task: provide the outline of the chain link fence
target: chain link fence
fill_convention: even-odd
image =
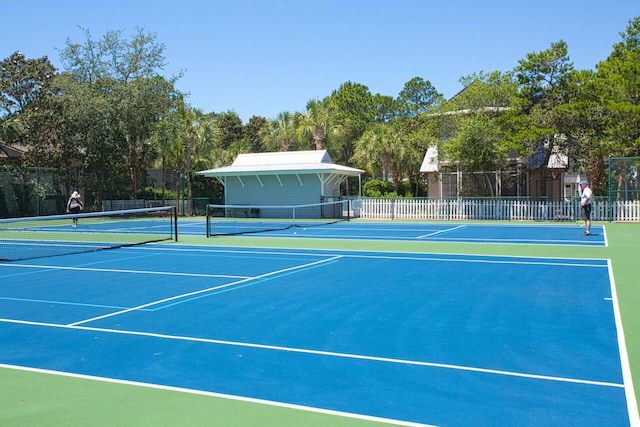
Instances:
[[[65,213],[67,200],[73,190],[79,191],[85,204],[85,211],[100,211],[126,209],[140,207],[177,206],[179,214],[204,215],[206,204],[220,201],[216,196],[219,191],[215,189],[211,190],[213,197],[193,197],[188,202],[182,170],[145,169],[138,172],[133,180],[130,171],[115,171],[105,172],[77,169],[32,168],[12,166],[0,166],[0,218],[53,215]]]

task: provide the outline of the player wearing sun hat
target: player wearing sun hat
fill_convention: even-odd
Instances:
[[[581,212],[582,216],[585,221],[586,227],[585,232],[581,235],[587,236],[591,235],[590,229],[591,225],[591,219],[592,197],[592,192],[589,187],[588,180],[583,180],[579,183],[581,191]]]
[[[67,206],[67,212],[76,214],[80,212],[83,208],[83,203],[80,195],[77,191],[73,191],[68,201]],[[78,222],[78,217],[73,217],[72,220],[72,226],[76,229]]]

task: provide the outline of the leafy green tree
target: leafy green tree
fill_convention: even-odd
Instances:
[[[231,145],[236,144],[244,138],[244,130],[242,121],[236,112],[232,111],[228,111],[220,114],[215,114],[215,120],[217,124],[219,135],[219,146],[223,149],[228,149]]]
[[[43,166],[62,168],[76,168],[83,167],[87,152],[86,147],[92,138],[82,138],[78,135],[82,128],[86,126],[87,133],[93,133],[90,115],[95,119],[97,106],[93,101],[94,92],[89,87],[79,84],[72,76],[65,74],[59,74],[51,82],[51,88],[55,95],[42,98],[37,103],[37,108],[33,108],[29,115],[23,115],[22,119],[28,129],[24,136],[24,140],[29,149],[23,156],[23,163],[28,166]]]
[[[115,94],[119,95],[118,101],[115,105],[117,117],[128,147],[127,160],[129,168],[133,192],[137,191],[138,187],[137,176],[141,169],[151,167],[159,155],[159,148],[152,136],[157,127],[158,118],[166,116],[173,107],[174,103],[175,90],[172,84],[159,76],[148,78],[137,78],[128,82],[117,81]]]
[[[464,89],[444,105],[426,117],[435,123],[441,143],[437,144],[439,156],[449,161],[457,171],[461,171],[466,179],[461,184],[463,193],[469,195],[495,195],[495,186],[491,181],[492,173],[505,168],[508,151],[505,141],[505,135],[498,120],[500,116],[510,109],[517,96],[517,86],[512,74],[495,71],[490,73],[479,72],[461,78]],[[480,176],[482,181],[478,182]]]
[[[60,59],[65,70],[74,75],[83,83],[94,84],[104,78],[111,78],[119,81],[126,82],[140,78],[150,78],[159,74],[166,64],[164,54],[165,46],[157,41],[157,35],[152,33],[145,33],[143,29],[137,28],[133,37],[129,40],[123,39],[123,32],[119,30],[109,30],[97,41],[93,40],[89,30],[80,27],[85,37],[84,43],[76,43],[67,38],[66,45],[60,52]]]
[[[0,62],[0,118],[15,116],[26,111],[33,102],[50,95],[50,87],[51,81],[56,74],[55,68],[46,56],[38,59],[27,59],[22,52],[17,51],[7,58]]]
[[[569,76],[568,95],[568,102],[556,108],[555,115],[559,131],[564,136],[563,150],[568,156],[572,169],[588,175],[591,187],[596,194],[602,194],[602,189],[606,187],[606,172],[607,164],[606,159],[610,153],[615,152],[615,142],[607,137],[608,120],[606,112],[606,104],[603,100],[601,88],[595,78],[595,74],[592,70],[573,71]]]
[[[369,125],[366,130],[358,140],[352,160],[374,174],[378,171],[382,172],[383,179],[390,175],[397,194],[402,179],[408,178],[412,191],[418,191],[415,183],[419,181],[419,166],[429,143],[433,139],[426,129],[425,122],[421,117],[440,105],[443,98],[428,81],[417,77],[406,83],[397,100],[390,97],[377,94],[372,97],[374,114],[373,121],[377,125]]]
[[[51,95],[52,91],[51,84],[56,74],[56,70],[46,57],[35,59],[28,59],[20,52],[15,52],[9,57],[0,62],[0,142],[10,145],[18,144],[27,146],[34,136],[34,126],[39,124],[34,120],[38,113],[38,104]],[[23,156],[15,162],[24,164],[27,157]]]
[[[118,82],[107,78],[94,85],[81,83],[72,75],[63,73],[55,81],[57,95],[50,98],[32,122],[42,126],[37,128],[28,157],[37,166],[48,166],[52,160],[64,167],[84,167],[88,172],[86,178],[93,188],[97,188],[95,196],[99,206],[107,190],[111,196],[123,196],[117,190],[125,187],[128,171],[126,162],[128,149],[126,136],[123,132],[117,107],[119,100]]]
[[[483,112],[488,114],[499,113],[508,110],[517,99],[518,91],[517,83],[512,72],[504,73],[498,71],[494,71],[487,73],[481,71],[467,76],[463,76],[459,80],[463,87],[461,92],[443,106],[442,111],[454,112],[458,113],[468,113]]]
[[[565,126],[564,131],[569,137],[571,153],[576,161],[577,169],[588,174],[595,195],[606,195],[608,190],[607,174],[608,156],[640,156],[640,79],[640,16],[629,21],[625,32],[620,34],[622,40],[613,45],[613,50],[606,60],[599,63],[596,72],[586,71],[574,74],[570,89],[571,103],[561,110]],[[622,185],[623,178],[618,174],[618,179],[610,184],[615,187]]]
[[[173,86],[177,78],[165,79],[159,73],[165,65],[163,45],[157,42],[155,35],[139,29],[130,40],[123,39],[121,31],[109,31],[98,41],[93,40],[88,30],[83,30],[86,40],[82,43],[75,43],[68,39],[65,48],[59,52],[67,76],[57,96],[68,102],[66,112],[78,111],[84,102],[91,102],[96,105],[104,105],[100,112],[100,120],[109,120],[109,125],[102,128],[110,134],[102,136],[103,144],[90,142],[86,150],[86,165],[93,164],[103,171],[107,166],[100,163],[111,158],[108,177],[113,180],[119,170],[127,169],[134,194],[137,188],[137,173],[140,168],[149,166],[159,154],[153,135],[157,124],[173,108],[179,95]],[[67,117],[75,123],[64,132],[73,132],[74,137],[92,139],[92,122]],[[88,98],[83,99],[75,94],[83,90]],[[70,91],[68,97],[64,90]]]
[[[527,54],[525,59],[520,60],[515,70],[515,75],[519,88],[518,97],[512,108],[503,115],[504,122],[509,129],[508,138],[512,146],[521,156],[526,157],[530,168],[539,172],[540,182],[540,195],[546,196],[546,184],[550,173],[548,165],[550,157],[555,153],[564,151],[566,139],[561,136],[557,115],[557,109],[568,102],[568,88],[570,76],[573,71],[573,64],[569,59],[567,45],[563,40],[552,44],[548,50]]]
[[[386,123],[390,122],[399,116],[399,110],[398,101],[393,98],[394,97],[377,94],[373,96],[375,115],[374,120],[379,123]]]
[[[396,189],[398,188],[400,176],[408,178],[409,185],[413,194],[420,194],[420,188],[418,184],[421,180],[419,170],[422,158],[426,152],[429,145],[433,143],[434,134],[431,128],[433,120],[425,118],[441,108],[444,102],[444,98],[429,81],[419,77],[415,77],[406,83],[393,105],[396,110],[393,122],[395,133],[402,135],[402,139],[405,143],[397,147],[394,156],[396,161],[394,169],[398,171],[399,177],[394,178]]]
[[[515,68],[515,75],[520,88],[520,95],[521,107],[529,112],[537,107],[552,108],[566,101],[567,77],[573,69],[573,63],[569,60],[567,43],[562,40],[552,44],[549,49],[536,53],[528,53],[524,59],[518,61],[519,65]]]
[[[207,164],[202,164],[201,169],[208,169],[212,167],[219,167],[228,165],[232,163],[239,153],[253,152],[255,147],[250,144],[256,144],[255,139],[252,143],[245,138],[246,130],[236,112],[232,111],[228,111],[223,113],[215,113],[212,115],[215,123],[217,135],[217,140]],[[258,146],[260,143],[259,137],[252,135],[253,138],[258,138]],[[254,118],[252,117],[254,125],[256,123]]]
[[[199,169],[206,169],[230,165],[240,153],[257,153],[262,152],[262,137],[268,133],[268,128],[270,123],[266,118],[258,116],[252,116],[247,124],[243,125],[237,113],[231,111],[220,114],[212,114],[217,134],[216,142],[210,155],[205,162],[199,163]]]
[[[602,90],[610,123],[607,133],[610,139],[619,142],[611,154],[623,156],[640,156],[640,77],[640,25],[640,17],[636,17],[629,22],[625,32],[620,34],[623,39],[614,45],[612,54],[604,61],[598,64],[596,79],[597,84]]]
[[[429,112],[431,108],[442,103],[444,99],[442,94],[438,93],[430,81],[422,79],[421,77],[415,77],[407,82],[400,93],[397,102],[399,106],[401,116],[406,117],[416,117],[417,115]]]
[[[350,164],[354,149],[354,144],[362,135],[370,124],[374,122],[375,116],[375,106],[373,98],[367,86],[348,81],[344,83],[326,99],[331,119],[335,126],[335,135],[332,140],[331,154],[337,153],[341,154],[335,161],[345,164]]]
[[[408,181],[411,194],[415,196],[424,196],[426,194],[424,185],[420,185],[423,177],[420,171],[420,167],[423,159],[429,147],[441,144],[443,139],[440,138],[441,122],[438,118],[443,116],[426,113],[417,116],[413,118],[402,117],[394,120],[393,124],[396,129],[403,134],[410,150],[406,152],[411,155],[405,157],[405,163],[402,169]]]
[[[258,116],[252,116],[247,124],[243,127],[243,135],[247,150],[246,152],[257,153],[261,151],[262,149],[260,134],[261,130],[266,126],[267,126],[268,122],[266,118]]]
[[[473,185],[473,180],[469,180],[463,185],[463,194],[484,196],[482,188],[490,191],[490,196],[495,196],[495,187],[490,178],[489,173],[503,169],[506,165],[506,146],[502,143],[504,135],[496,119],[484,113],[478,113],[460,117],[458,125],[458,131],[454,137],[445,142],[444,147],[447,158],[458,166],[458,169],[473,177],[479,175],[484,178],[484,185],[479,188],[464,188]]]

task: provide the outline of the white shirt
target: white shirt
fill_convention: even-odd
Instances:
[[[592,193],[592,192],[589,187],[586,187],[582,190],[581,195],[581,206],[583,206],[591,203]]]

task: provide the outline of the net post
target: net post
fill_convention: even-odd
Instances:
[[[346,221],[349,222],[350,220],[351,214],[350,216],[351,210],[351,199],[347,199],[347,216]]]
[[[205,208],[206,224],[206,236],[207,238],[211,237],[210,230],[210,206],[208,203]]]
[[[292,209],[292,226],[295,227],[296,225],[296,206],[293,206]]]
[[[175,242],[178,242],[178,224],[177,211],[177,207],[175,206],[174,205],[172,211],[174,230],[174,236]]]

